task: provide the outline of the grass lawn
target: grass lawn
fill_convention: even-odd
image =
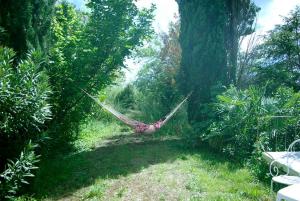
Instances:
[[[116,124],[104,124],[100,122],[92,122],[82,130],[81,137],[75,144],[78,150],[65,156],[60,155],[43,161],[34,184],[35,199],[40,200],[157,200],[203,200],[207,201],[222,200],[273,200],[274,196],[270,197],[269,187],[260,183],[250,174],[248,169],[241,167],[230,162],[223,157],[213,153],[204,147],[188,148],[186,141],[180,138],[172,137],[159,137],[121,133],[121,127]]]

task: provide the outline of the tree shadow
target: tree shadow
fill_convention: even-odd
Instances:
[[[40,168],[33,186],[38,198],[46,197],[50,197],[54,199],[62,198],[71,194],[77,190],[91,185],[100,179],[114,179],[141,171],[143,169],[155,164],[162,163],[171,162],[182,156],[182,155],[185,150],[180,148],[183,143],[185,143],[183,139],[169,138],[156,138],[150,135],[146,136],[134,135],[118,135],[107,139],[104,143],[99,143],[96,148],[90,151],[86,151],[63,157],[59,156],[55,158],[43,161]]]
[[[159,137],[151,135],[140,135],[127,133],[119,135],[112,136],[98,143],[93,150],[70,154],[66,156],[59,156],[44,161],[41,165],[36,179],[34,183],[33,190],[38,198],[48,197],[54,199],[60,199],[71,195],[78,190],[94,184],[99,180],[114,179],[136,173],[152,165],[163,163],[171,163],[178,159],[183,160],[187,159],[187,155],[192,155],[200,158],[199,168],[205,168],[209,171],[218,167],[227,162],[229,171],[235,171],[239,169],[239,165],[229,162],[228,157],[211,150],[204,142],[196,146],[192,147],[185,139],[176,137]]]
[[[202,162],[211,167],[218,167],[218,166],[226,164],[229,171],[233,172],[237,171],[245,166],[242,163],[238,161],[233,157],[225,153],[218,150],[216,150],[211,147],[210,147],[208,143],[202,141],[192,150],[191,151],[200,158]]]

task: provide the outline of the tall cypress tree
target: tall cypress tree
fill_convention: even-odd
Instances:
[[[193,90],[193,94],[189,101],[188,110],[190,123],[201,122],[208,120],[209,112],[209,103],[211,103],[213,98],[222,86],[235,83],[237,60],[237,56],[239,45],[239,37],[254,32],[252,27],[258,8],[249,0],[200,0],[177,0],[179,6],[179,10],[181,22],[181,30],[180,41],[182,52],[181,68],[178,75],[178,82],[182,91],[186,94]]]
[[[22,1],[18,0],[0,0],[0,26],[5,32],[5,39],[1,41],[2,44],[12,48],[16,51],[19,56],[27,52],[30,47],[45,49],[47,48],[47,42],[46,38],[50,27],[51,18],[54,6],[56,0],[26,0]]]
[[[218,84],[226,84],[226,60],[225,37],[224,33],[226,26],[226,18],[225,5],[223,0],[215,0],[213,4],[210,0],[178,0],[181,23],[181,29],[180,42],[182,50],[182,54],[181,67],[178,78],[178,82],[185,93],[193,92],[188,105],[189,120],[192,122],[206,120],[205,108],[207,103],[211,101],[212,93],[212,87]]]

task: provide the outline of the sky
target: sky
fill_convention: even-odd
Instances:
[[[167,32],[168,32],[168,26],[171,21],[175,21],[176,19],[175,15],[176,16],[179,16],[178,11],[178,6],[175,0],[137,0],[137,1],[136,5],[140,8],[146,7],[148,8],[152,5],[150,4],[155,4],[156,6],[155,16],[154,23],[153,25],[156,32],[162,32],[160,31]]]
[[[300,0],[253,0],[261,9],[259,13],[258,24],[258,31],[265,32],[273,28],[275,24],[281,24],[282,20],[281,16],[287,16],[291,9],[295,8],[296,5],[300,5]],[[152,3],[156,5],[157,9],[155,13],[156,17],[155,18],[154,27],[157,32],[162,31],[167,32],[168,28],[169,21],[174,21],[175,19],[174,15],[178,15],[178,6],[175,0],[137,0],[137,6],[141,8],[144,7],[150,7]],[[85,0],[68,0],[77,6],[77,8],[84,9]]]
[[[258,24],[257,28],[259,32],[260,31],[264,33],[269,30],[273,29],[276,24],[281,24],[282,22],[282,16],[288,16],[289,12],[295,8],[298,4],[300,7],[300,0],[254,0],[255,4],[262,8],[258,15]]]
[[[275,24],[282,24],[282,16],[287,16],[291,10],[295,8],[295,6],[300,5],[300,0],[253,0],[261,9],[258,15],[257,27],[257,31],[258,35],[263,35],[268,31],[274,28]],[[167,32],[169,23],[176,20],[175,16],[179,16],[178,11],[178,6],[175,0],[137,0],[136,4],[139,8],[146,7],[150,7],[152,3],[156,5],[155,18],[153,25],[156,32]],[[139,65],[134,63],[132,60],[128,60],[124,63],[128,66],[128,70],[125,71],[126,79],[127,82],[134,80],[139,69]],[[78,8],[83,9],[84,7],[84,0],[68,0],[75,4]],[[246,49],[243,47],[246,44],[242,44],[242,49]]]

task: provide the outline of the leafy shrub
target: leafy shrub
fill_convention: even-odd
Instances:
[[[299,138],[299,131],[300,93],[294,93],[292,89],[286,88],[279,88],[276,93],[269,97],[264,96],[264,90],[259,88],[251,87],[245,90],[239,90],[234,87],[232,87],[225,91],[222,95],[218,96],[218,102],[215,108],[218,118],[209,128],[209,133],[203,137],[209,140],[212,146],[239,160],[244,161],[256,152],[261,152],[265,150],[284,150],[286,145],[292,142],[294,139]]]
[[[40,133],[45,121],[49,119],[51,114],[50,107],[47,102],[49,92],[47,76],[42,72],[41,65],[42,61],[39,52],[32,52],[28,54],[26,59],[18,62],[14,60],[15,53],[11,49],[4,47],[0,47],[0,162],[1,160],[0,171],[3,167],[3,162],[5,162],[7,158],[12,158],[21,152],[20,148],[24,147],[24,142],[29,139],[34,137],[38,137],[37,134]]]
[[[19,157],[15,162],[11,160],[10,159],[6,169],[3,173],[0,174],[0,199],[5,199],[3,198],[9,199],[14,197],[18,192],[23,184],[29,184],[27,178],[32,177],[33,177],[32,171],[38,168],[34,165],[40,160],[38,160],[39,156],[35,155],[34,150],[35,149],[37,145],[32,144],[31,141],[30,141],[21,153]]]
[[[47,82],[47,78],[43,72],[39,69],[41,61],[37,52],[31,52],[26,60],[21,60],[15,68],[13,65],[15,54],[10,48],[0,47],[0,74],[1,78],[0,87],[0,111],[1,115],[0,120],[0,128],[1,136],[13,137],[13,135],[23,135],[37,131],[50,116],[50,108],[47,102],[49,91]]]
[[[42,70],[42,62],[40,52],[30,52],[25,60],[16,61],[14,51],[5,47],[0,47],[0,171],[4,170],[7,159],[14,158],[20,154],[21,150],[26,144],[31,139],[39,140],[41,136],[39,135],[43,129],[45,121],[49,119],[51,114],[50,107],[47,102],[49,93],[48,82],[47,77]],[[0,196],[10,196],[15,194],[22,183],[26,183],[25,177],[31,176],[30,171],[35,168],[33,165],[36,161],[33,151],[35,146],[29,143],[22,152],[18,161],[14,162],[10,161],[7,165],[7,169],[2,173],[0,179],[1,183]]]

